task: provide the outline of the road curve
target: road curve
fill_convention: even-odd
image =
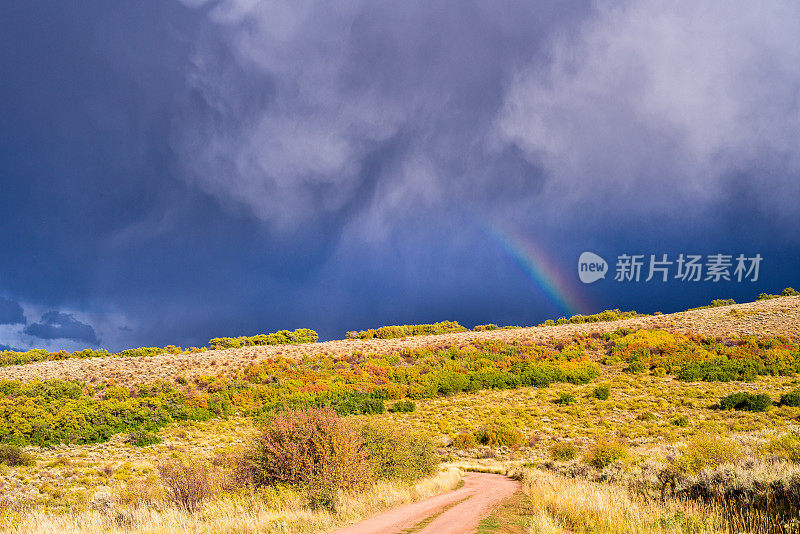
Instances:
[[[474,532],[482,519],[489,515],[492,509],[519,490],[521,486],[519,482],[501,475],[482,473],[468,473],[465,478],[465,484],[460,488],[419,502],[401,506],[372,517],[350,526],[334,531],[329,534],[395,534],[411,528],[417,534],[457,534]]]

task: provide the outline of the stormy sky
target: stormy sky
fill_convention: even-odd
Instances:
[[[636,2],[489,1],[143,0],[132,2],[3,1],[0,5],[0,348],[124,348],[143,345],[204,345],[209,338],[309,327],[326,339],[341,338],[347,330],[450,319],[469,326],[488,322],[526,325],[561,316],[617,308],[668,312],[708,303],[713,297],[747,300],[800,282],[800,5],[796,1]],[[622,255],[761,255],[759,280],[652,280],[614,281],[615,262]],[[584,250],[608,260],[609,276],[589,285],[578,281],[577,260]]]

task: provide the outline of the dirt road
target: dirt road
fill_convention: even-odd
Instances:
[[[465,478],[465,484],[459,489],[418,502],[398,507],[355,524],[335,531],[330,534],[384,534],[399,533],[410,530],[416,534],[458,534],[474,532],[482,519],[489,515],[493,508],[520,489],[520,483],[504,476],[484,473],[469,473]]]

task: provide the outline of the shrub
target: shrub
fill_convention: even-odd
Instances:
[[[138,430],[129,434],[126,438],[125,442],[133,446],[142,447],[157,444],[162,442],[162,439],[158,436],[150,432],[143,430]]]
[[[692,310],[698,310],[719,307],[733,305],[737,303],[732,299],[713,299],[710,305],[702,306],[689,309]]]
[[[714,299],[711,303],[711,307],[719,307],[732,305],[736,304],[736,303],[734,299]]]
[[[0,464],[4,464],[10,467],[19,466],[30,466],[35,465],[35,460],[33,456],[20,448],[12,445],[4,444],[0,444]]]
[[[623,334],[618,331],[608,336],[608,354],[600,360],[605,364],[627,363],[625,371],[638,373],[650,370],[657,375],[668,372],[685,381],[727,381],[738,380],[751,381],[764,374],[787,376],[800,372],[800,352],[796,343],[780,336],[772,337],[739,336],[728,338],[678,334],[659,330],[640,329],[632,333]]]
[[[418,431],[408,428],[399,428],[393,423],[386,421],[382,422],[368,421],[360,430],[361,439],[365,448],[368,452],[370,461],[375,477],[381,479],[399,479],[407,481],[412,481],[427,476],[432,473],[438,463],[430,437]]]
[[[499,329],[499,326],[497,324],[489,323],[491,324],[477,325],[472,329],[475,331],[490,331]]]
[[[139,429],[153,432],[176,420],[206,420],[216,415],[228,415],[231,410],[230,402],[224,395],[215,393],[188,398],[186,393],[178,391],[171,385],[164,382],[136,386],[135,396],[126,388],[110,387],[100,396],[92,386],[74,381],[50,380],[25,383],[0,380],[0,441],[20,446],[29,444],[43,446],[65,443],[83,444],[105,441],[115,434]]]
[[[319,337],[317,332],[313,330],[304,328],[300,328],[293,331],[283,330],[274,333],[249,336],[213,338],[209,341],[209,345],[212,350],[217,350],[233,348],[240,348],[246,346],[257,346],[287,344],[313,343],[317,341]]]
[[[800,463],[800,437],[796,434],[786,434],[772,439],[764,446],[764,451],[780,458],[783,458],[795,463]]]
[[[562,392],[557,398],[552,401],[556,404],[560,404],[565,405],[573,404],[577,401],[574,395],[570,393]]]
[[[727,410],[737,410],[744,411],[759,412],[767,410],[772,404],[770,397],[766,394],[753,394],[746,392],[737,392],[721,398],[719,402],[720,409]]]
[[[610,395],[610,386],[606,384],[595,387],[592,393],[593,397],[599,400],[605,400],[609,399]]]
[[[724,463],[736,461],[742,454],[738,445],[731,440],[712,435],[702,435],[695,438],[688,443],[682,455],[674,460],[674,466],[680,471],[691,473],[697,473],[704,469],[713,469]]]
[[[687,416],[683,415],[678,415],[672,422],[673,425],[681,427],[688,427],[689,425],[689,420]]]
[[[788,393],[782,394],[779,401],[779,405],[782,406],[800,407],[800,390],[795,390]]]
[[[626,446],[619,442],[615,441],[601,439],[597,441],[587,452],[584,457],[585,462],[597,468],[602,469],[618,461],[626,462],[631,456]]]
[[[376,329],[371,329],[355,332],[356,331],[347,332],[347,339],[387,339],[398,338],[421,335],[431,335],[462,332],[468,331],[456,321],[442,321],[431,324],[383,326]]]
[[[550,454],[553,459],[557,461],[568,461],[574,459],[577,455],[577,449],[570,443],[563,442],[554,444],[550,449]]]
[[[220,490],[220,475],[207,462],[194,459],[180,458],[158,462],[157,468],[168,497],[172,502],[189,512],[195,512],[203,501],[213,496]]]
[[[337,511],[340,505],[338,489],[335,484],[325,480],[314,480],[306,489],[306,495],[309,506],[312,510],[323,509],[333,513]]]
[[[622,312],[618,309],[606,310],[597,314],[587,315],[575,315],[568,319],[564,318],[560,318],[556,321],[549,319],[540,325],[538,326],[552,326],[556,324],[568,324],[566,323],[577,324],[613,321],[635,317],[639,314],[634,311]]]
[[[362,414],[380,414],[385,412],[384,400],[376,396],[362,393],[349,393],[338,395],[330,405],[339,415]]]
[[[395,403],[389,408],[388,412],[399,413],[408,413],[416,411],[416,404],[411,400],[403,400]]]
[[[800,292],[797,291],[790,287],[786,287],[779,295],[768,294],[766,293],[762,293],[758,295],[758,300],[765,300],[782,297],[783,296],[795,296],[800,295]]]
[[[646,411],[637,415],[636,419],[640,421],[652,421],[656,419],[656,417],[652,412]]]
[[[453,446],[457,448],[462,450],[471,449],[477,447],[478,443],[476,438],[474,434],[470,432],[460,432],[453,440]]]
[[[516,430],[507,426],[494,424],[480,428],[476,433],[476,439],[481,445],[494,446],[505,446],[512,447],[520,444],[525,440],[524,436]]]
[[[242,459],[238,470],[240,478],[257,486],[271,485],[281,483],[298,486],[308,490],[312,486],[325,488],[346,489],[364,487],[372,479],[368,451],[363,448],[358,431],[329,409],[310,409],[302,411],[288,411],[279,413],[275,416]]]

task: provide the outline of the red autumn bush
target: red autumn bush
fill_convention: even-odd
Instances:
[[[262,486],[282,483],[310,489],[321,486],[339,489],[355,489],[363,487],[372,481],[372,471],[367,452],[363,447],[358,431],[330,409],[313,409],[304,411],[289,411],[278,413],[259,437],[245,458],[240,470],[246,481],[256,486]]]

